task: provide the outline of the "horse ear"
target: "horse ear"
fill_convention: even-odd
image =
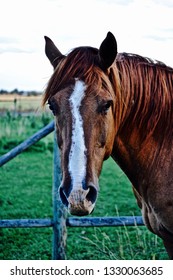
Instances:
[[[99,50],[99,60],[101,64],[101,67],[105,70],[109,68],[113,63],[116,57],[117,53],[117,44],[116,40],[114,36],[111,32],[108,32],[106,37],[102,43],[101,44]]]
[[[62,53],[61,53],[50,38],[46,36],[44,36],[45,40],[45,51],[46,55],[53,66],[54,68],[56,67],[58,63],[58,59],[63,57]]]

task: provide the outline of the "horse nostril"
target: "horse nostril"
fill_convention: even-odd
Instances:
[[[97,196],[97,191],[95,187],[91,185],[92,186],[88,186],[89,191],[88,192],[86,196],[86,198],[87,200],[92,202],[92,204],[94,204],[96,200]]]
[[[68,207],[68,201],[66,196],[64,192],[62,187],[61,186],[59,192],[62,203],[67,207]]]

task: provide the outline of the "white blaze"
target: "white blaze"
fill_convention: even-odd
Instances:
[[[70,105],[72,117],[72,135],[70,152],[69,157],[69,171],[71,175],[72,183],[72,187],[75,188],[81,187],[86,175],[86,149],[85,145],[84,136],[83,122],[82,117],[80,113],[80,109],[81,103],[85,95],[85,92],[86,86],[84,82],[76,79],[74,89],[69,100],[70,101]]]

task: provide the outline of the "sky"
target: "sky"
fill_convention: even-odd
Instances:
[[[5,89],[10,91],[16,88],[19,90],[34,90],[42,92],[45,88],[48,81],[53,71],[52,67],[49,62],[44,53],[44,35],[51,38],[63,54],[67,53],[72,49],[76,47],[85,45],[99,48],[108,31],[112,32],[116,38],[118,46],[118,52],[128,52],[138,54],[162,61],[168,65],[173,67],[173,0],[0,0],[0,89]]]

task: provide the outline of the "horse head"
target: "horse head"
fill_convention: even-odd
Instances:
[[[54,68],[54,72],[48,84],[45,94],[43,103],[47,102],[55,117],[57,140],[60,151],[61,157],[62,181],[60,187],[60,196],[63,203],[68,209],[71,214],[80,216],[90,214],[93,210],[97,199],[99,187],[99,176],[101,172],[103,161],[111,155],[115,134],[115,122],[114,118],[115,108],[115,96],[110,79],[110,75],[111,67],[117,55],[117,45],[113,34],[109,32],[104,40],[101,44],[99,49],[88,47],[79,47],[73,50],[67,55],[63,55],[49,38],[45,37],[46,43],[45,52]]]

